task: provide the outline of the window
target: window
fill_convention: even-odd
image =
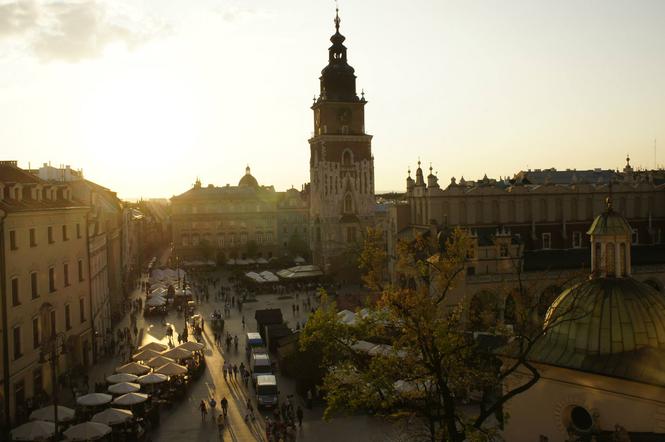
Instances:
[[[355,242],[356,240],[356,228],[354,227],[347,227],[347,242]]]
[[[545,249],[551,249],[551,233],[542,233],[542,248]]]
[[[38,286],[38,276],[37,272],[32,272],[30,276],[31,282],[31,295],[32,299],[35,299],[39,297]]]
[[[53,227],[51,226],[50,225],[47,229],[48,243],[50,244],[54,243],[53,232]]]
[[[71,328],[71,315],[70,306],[69,304],[65,304],[65,328],[66,330],[70,330]]]
[[[64,285],[66,287],[70,285],[69,278],[68,264],[65,263],[63,266]]]
[[[55,282],[55,269],[56,268],[53,267],[49,268],[49,292],[52,293],[56,291]]]
[[[39,317],[34,317],[32,320],[33,343],[33,349],[37,349],[40,345],[40,338],[39,321]]]
[[[50,332],[52,337],[56,335],[57,331],[56,312],[55,310],[51,310],[50,313]]]
[[[606,270],[607,276],[613,277],[616,276],[616,252],[614,243],[606,243]]]
[[[44,391],[43,390],[43,389],[42,367],[40,366],[34,370],[33,373],[33,391],[36,393]]]
[[[78,278],[79,282],[83,281],[84,280],[83,273],[83,260],[79,260],[78,263]]]
[[[77,223],[76,226],[76,235],[77,239],[80,239],[81,237],[81,228],[79,223]]]
[[[19,282],[18,278],[12,278],[11,281],[11,285],[12,305],[16,306],[20,305],[19,286]]]
[[[13,350],[14,360],[15,360],[19,359],[22,355],[21,342],[21,330],[20,326],[15,326],[13,329]]]
[[[352,213],[353,211],[353,205],[352,198],[350,194],[347,194],[344,199],[344,212],[347,213]]]
[[[12,230],[9,232],[10,238],[10,249],[13,250],[17,250],[18,248],[17,244],[16,231]]]
[[[581,248],[582,246],[582,237],[581,232],[577,231],[574,231],[572,237],[572,244],[573,248]]]
[[[30,247],[36,247],[37,245],[36,236],[36,232],[35,228],[30,228],[29,231],[29,233]]]
[[[62,225],[62,239],[63,241],[67,241],[69,239],[68,236],[67,225]]]
[[[631,243],[635,245],[638,244],[639,244],[639,234],[637,229],[632,229],[632,234]]]
[[[507,257],[509,256],[509,252],[508,245],[506,244],[500,244],[499,249],[499,253],[500,257]]]
[[[80,318],[80,322],[83,323],[86,321],[85,314],[85,300],[82,296],[79,300]]]

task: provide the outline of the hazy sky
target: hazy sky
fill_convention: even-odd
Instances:
[[[326,63],[335,7],[333,0],[75,0],[0,0],[0,159],[17,159],[22,167],[48,162],[82,168],[86,177],[112,189],[124,197],[169,196],[186,191],[198,176],[205,184],[236,184],[248,162],[260,184],[274,184],[279,191],[308,181],[308,139],[312,131],[311,99],[318,90],[318,76]],[[341,30],[346,37],[349,59],[367,96],[366,129],[372,136],[377,190],[403,190],[408,165],[414,168],[418,157],[435,168],[443,185],[453,176],[473,179],[483,176],[511,175],[522,168],[621,168],[628,152],[635,166],[654,167],[654,138],[660,141],[658,164],[665,164],[665,1],[661,0],[458,0],[340,0]]]

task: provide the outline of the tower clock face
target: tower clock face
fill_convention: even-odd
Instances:
[[[351,110],[348,108],[341,108],[338,112],[338,119],[341,124],[347,124],[350,122],[351,118]]]

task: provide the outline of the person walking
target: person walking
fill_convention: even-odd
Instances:
[[[238,367],[237,364],[233,364],[232,371],[233,369],[233,379],[236,380],[237,378],[238,371]]]
[[[221,401],[221,405],[224,417],[226,418],[228,410],[228,401],[225,396],[224,396]]]
[[[199,406],[201,414],[202,422],[204,422],[206,418],[207,414],[207,410],[206,405],[204,400],[201,400]]]
[[[299,404],[297,408],[296,414],[298,421],[300,429],[302,427],[303,411]]]
[[[214,420],[215,420],[216,414],[216,404],[217,404],[213,396],[209,400],[209,404],[211,412],[211,419]]]

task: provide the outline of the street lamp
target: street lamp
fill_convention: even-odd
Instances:
[[[54,411],[54,415],[55,435],[57,439],[59,433],[58,430],[58,394],[57,373],[59,357],[67,353],[66,336],[63,332],[50,336],[47,340],[42,342],[40,353],[40,363],[50,363],[52,382],[52,391]]]

